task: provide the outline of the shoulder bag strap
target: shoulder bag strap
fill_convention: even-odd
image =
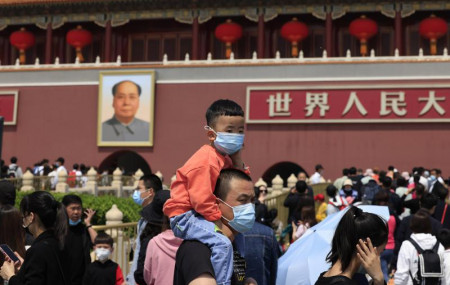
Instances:
[[[445,219],[446,213],[448,206],[448,205],[446,202],[445,205],[441,221],[441,224],[443,224]]]
[[[417,242],[416,242],[411,238],[409,238],[408,241],[415,247],[419,254],[422,254],[423,253],[423,249],[419,246]]]

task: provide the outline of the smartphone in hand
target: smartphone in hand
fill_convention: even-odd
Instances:
[[[15,263],[20,260],[19,259],[14,253],[9,246],[5,244],[1,244],[0,246],[0,250],[4,255],[9,257],[13,262],[14,263]]]

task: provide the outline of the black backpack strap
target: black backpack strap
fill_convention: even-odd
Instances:
[[[439,241],[436,241],[436,242],[433,248],[432,249],[434,253],[438,253],[439,245],[440,244]]]
[[[408,241],[415,247],[419,254],[422,254],[423,253],[423,249],[418,245],[418,243],[411,238],[409,238]],[[437,244],[439,245],[438,242]]]

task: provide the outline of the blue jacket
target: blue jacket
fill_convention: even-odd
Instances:
[[[235,237],[234,244],[243,258],[244,256],[246,263],[246,277],[251,277],[255,279],[258,285],[275,285],[276,281],[278,258],[281,254],[280,248],[276,240],[273,230],[269,227],[256,222],[255,221],[253,228],[249,231],[243,234],[239,234]]]

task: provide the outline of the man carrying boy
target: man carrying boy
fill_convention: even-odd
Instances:
[[[94,247],[97,260],[90,264],[87,269],[83,279],[83,285],[120,285],[124,284],[124,280],[122,271],[119,265],[109,259],[113,251],[113,241],[112,237],[105,233],[101,232],[96,236],[94,243]]]
[[[232,100],[218,100],[209,107],[206,113],[208,145],[203,146],[177,171],[176,178],[171,187],[171,198],[164,204],[164,212],[170,219],[171,227],[177,237],[187,240],[197,240],[207,245],[211,250],[211,259],[215,274],[217,284],[230,284],[231,277],[233,270],[233,250],[230,240],[222,234],[222,214],[217,203],[218,198],[213,194],[221,169],[234,168],[248,172],[241,158],[241,150],[244,139],[244,114],[242,108]],[[254,204],[248,204],[249,207],[234,209],[237,211],[253,214],[252,225],[254,221]],[[234,218],[228,223],[237,231],[242,230],[239,221]]]

